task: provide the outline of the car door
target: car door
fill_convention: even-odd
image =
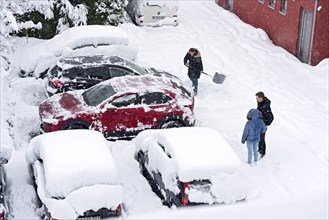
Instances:
[[[173,110],[169,102],[173,99],[170,96],[161,92],[150,92],[152,93],[147,93],[140,96],[138,101],[142,106],[143,107],[139,109],[138,118],[138,124],[145,127],[150,128],[155,128],[158,122],[164,117],[171,114]]]
[[[108,136],[119,136],[117,137],[131,135],[134,131],[137,126],[136,113],[137,93],[130,93],[128,94],[122,95],[111,100],[108,104],[104,106],[104,109],[101,114],[101,120],[103,132]]]

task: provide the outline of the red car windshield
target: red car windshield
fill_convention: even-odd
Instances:
[[[100,104],[102,102],[116,93],[113,89],[113,87],[109,84],[102,84],[91,87],[91,88],[84,91],[82,95],[84,100],[86,104],[92,106],[96,106]]]

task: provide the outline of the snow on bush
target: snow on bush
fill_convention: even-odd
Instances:
[[[6,59],[4,59],[1,55],[0,57],[1,61],[0,59],[1,64],[0,67],[1,89],[1,116],[0,114],[1,120],[1,135],[0,158],[3,158],[8,161],[11,157],[12,151],[14,147],[14,143],[10,134],[10,128],[8,122],[10,118],[10,112],[8,104],[9,104],[9,74],[8,69],[9,71],[9,65]]]
[[[81,55],[101,54],[105,50],[102,46],[106,46],[106,54],[109,55],[117,55],[131,60],[135,59],[137,52],[134,46],[129,43],[129,39],[126,33],[120,27],[107,26],[91,25],[89,26],[80,26],[71,28],[56,36],[48,41],[31,47],[27,50],[20,51],[21,55],[18,59],[13,61],[16,66],[23,71],[25,77],[32,72],[37,77],[44,71],[56,64],[57,60],[62,57]],[[101,46],[99,50],[95,50],[95,47],[98,47]],[[34,53],[34,51],[38,51],[38,53]]]

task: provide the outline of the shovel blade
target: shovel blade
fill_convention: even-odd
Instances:
[[[221,73],[216,72],[214,76],[213,77],[213,82],[217,84],[222,84],[224,81],[226,77],[227,76]]]

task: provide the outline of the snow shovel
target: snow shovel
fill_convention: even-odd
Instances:
[[[217,84],[222,84],[224,81],[226,77],[227,76],[221,73],[215,72],[215,75],[213,76],[207,73],[203,72],[202,73],[208,76],[212,77],[212,81]]]

